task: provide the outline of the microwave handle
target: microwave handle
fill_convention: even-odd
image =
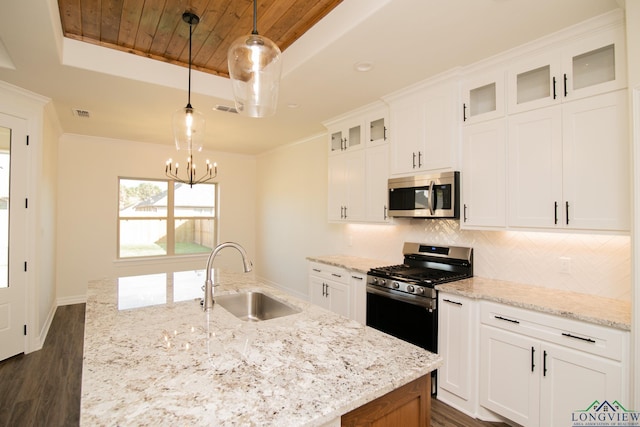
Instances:
[[[428,193],[428,204],[429,210],[431,215],[434,215],[434,203],[433,199],[434,197],[433,191],[434,181],[430,181]]]

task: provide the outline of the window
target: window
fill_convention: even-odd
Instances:
[[[210,252],[215,245],[217,233],[217,219],[216,212],[217,184],[199,184],[191,186],[166,180],[148,180],[119,178],[118,252],[118,258],[169,256]]]

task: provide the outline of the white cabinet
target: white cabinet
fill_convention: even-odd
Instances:
[[[518,227],[531,227],[600,230],[629,230],[629,180],[627,122],[627,102],[626,91],[622,90],[510,116],[508,120],[508,164],[509,206],[508,225]]]
[[[329,130],[328,189],[328,219],[333,222],[369,222],[384,223],[389,221],[387,214],[387,183],[389,172],[388,133],[388,107],[377,103],[340,119],[325,124]],[[345,139],[345,134],[352,134]]]
[[[335,153],[357,149],[361,149],[364,145],[364,124],[361,120],[357,119],[355,121],[351,120],[345,120],[335,124],[329,129],[330,143],[329,148],[331,153]]]
[[[353,271],[347,271],[349,275],[349,286],[353,296],[352,303],[351,318],[366,326],[366,274]]]
[[[328,166],[328,176],[329,180],[328,187],[328,214],[329,220],[338,221],[359,221],[365,219],[366,200],[365,189],[366,191],[365,173],[366,163],[364,150],[360,150],[329,157]]]
[[[463,81],[462,92],[462,108],[463,124],[469,125],[483,121],[503,117],[505,113],[505,70],[501,67],[497,67],[493,69],[479,73],[474,72],[472,77],[468,77]]]
[[[367,148],[365,153],[366,165],[365,193],[366,199],[366,220],[370,222],[388,222],[388,195],[389,157],[389,145],[385,143]]]
[[[458,150],[459,140],[457,106],[458,92],[458,82],[443,82],[435,85],[411,90],[397,95],[389,99],[393,137],[390,154],[391,158],[391,175],[400,175],[415,174],[427,171],[458,169]]]
[[[510,66],[507,74],[508,84],[508,111],[514,113],[551,105],[568,100],[572,100],[620,89],[626,87],[626,70],[624,34],[620,28],[599,31],[558,47],[548,47],[543,53],[523,59]]]
[[[479,393],[480,405],[521,425],[528,427],[562,427],[571,422],[573,412],[587,407],[594,401],[625,401],[628,397],[628,373],[623,361],[628,355],[628,333],[608,328],[494,303],[481,302]]]
[[[438,353],[445,359],[442,367],[438,369],[437,394],[438,399],[471,416],[475,416],[477,401],[475,390],[477,383],[476,377],[477,345],[475,329],[477,328],[477,303],[473,300],[456,295],[439,292],[438,299]]]
[[[309,286],[309,296],[311,302],[345,317],[352,318],[351,301],[351,294],[349,284],[349,277],[346,270],[340,268],[318,263],[310,263]]]
[[[504,118],[474,124],[463,128],[463,141],[462,204],[463,209],[461,223],[462,228],[468,227],[475,228],[489,227],[496,228],[506,226],[506,123]]]

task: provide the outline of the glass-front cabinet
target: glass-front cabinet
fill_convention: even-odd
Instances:
[[[606,30],[585,38],[581,38],[561,48],[549,49],[534,57],[527,57],[509,68],[507,75],[508,113],[515,113],[616,90],[626,87],[626,71],[624,37],[620,30]]]
[[[505,78],[504,70],[500,68],[495,71],[480,75],[480,76],[465,80],[462,90],[463,101],[462,112],[463,123],[466,125],[475,123],[481,121],[488,120],[500,117],[504,115]]]
[[[363,127],[361,123],[353,123],[347,124],[340,125],[330,131],[330,148],[331,152],[338,152],[356,148],[361,148],[363,141]]]

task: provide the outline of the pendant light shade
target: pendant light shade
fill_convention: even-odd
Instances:
[[[257,31],[257,0],[254,0],[254,25],[253,32],[249,35],[240,37],[233,42],[228,51],[228,65],[237,111],[244,115],[252,117],[264,117],[274,115],[277,107],[281,68],[281,52],[277,45],[269,39],[259,35]]]
[[[183,150],[192,152],[196,152],[202,151],[205,128],[205,117],[201,112],[196,110],[189,103],[187,106],[176,110],[173,114],[172,122],[175,144],[177,150]]]

